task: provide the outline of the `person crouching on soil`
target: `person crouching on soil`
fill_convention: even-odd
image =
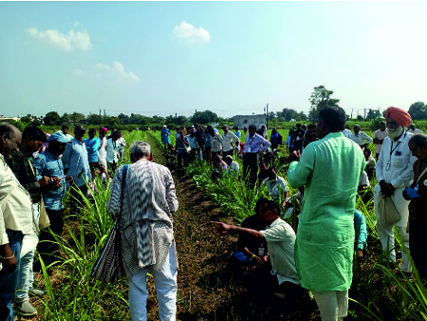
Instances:
[[[270,281],[271,275],[270,277],[271,263],[270,265],[267,243],[264,238],[255,237],[245,233],[240,233],[238,241],[238,251],[233,253],[233,265],[236,269],[237,275],[243,277],[243,281],[247,281],[247,286],[256,290],[259,289],[265,288],[265,284]],[[258,200],[255,206],[255,214],[248,217],[241,223],[241,227],[259,231],[267,229],[267,225],[262,218],[264,208],[268,205],[268,199],[261,197]]]
[[[276,275],[277,281],[276,285],[278,289],[275,293],[276,296],[290,300],[297,300],[303,296],[306,291],[301,288],[299,278],[296,269],[294,259],[294,249],[296,236],[294,231],[291,226],[279,217],[280,209],[278,205],[273,201],[269,201],[262,209],[261,219],[267,226],[264,230],[258,231],[257,230],[228,224],[221,222],[211,222],[218,233],[229,232],[236,232],[241,235],[245,234],[258,239],[265,239],[270,254],[270,258],[272,269],[272,274]]]

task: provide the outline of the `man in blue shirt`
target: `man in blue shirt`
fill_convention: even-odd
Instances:
[[[165,148],[165,152],[167,152],[170,144],[170,131],[167,127],[167,125],[163,125],[163,127],[161,131],[161,137],[162,143],[163,143]]]
[[[257,175],[259,164],[259,153],[267,149],[271,146],[271,143],[260,135],[256,133],[256,125],[249,125],[249,135],[247,135],[246,140],[245,146],[243,150],[243,175],[245,179],[248,179],[250,188],[253,189],[255,185],[257,179]]]
[[[95,137],[96,133],[96,129],[93,128],[89,129],[89,138],[85,139],[84,142],[88,155],[89,166],[90,166],[92,180],[93,179],[95,178],[95,173],[96,169],[101,168],[99,167],[98,156],[98,149],[99,149],[101,145],[101,141],[99,138]]]
[[[38,179],[43,177],[48,178],[48,182],[46,186],[42,187],[41,190],[45,206],[50,222],[50,227],[53,233],[60,236],[63,229],[63,207],[62,200],[66,191],[66,178],[62,161],[60,155],[64,152],[68,139],[60,132],[56,132],[49,137],[49,145],[46,150],[33,160],[33,164],[37,171]],[[42,230],[39,237],[40,241],[37,248],[42,257],[43,261],[47,265],[55,261],[57,256],[59,256],[59,246],[55,243],[51,243],[56,240],[51,233],[45,230]]]
[[[71,209],[72,213],[78,214],[80,210],[79,208],[79,204],[81,205],[83,201],[80,192],[85,196],[87,192],[87,187],[86,183],[90,181],[91,175],[89,164],[88,155],[83,139],[86,130],[80,126],[76,126],[74,130],[75,138],[69,143],[67,145],[62,158],[65,173],[73,178],[74,184],[71,190]]]

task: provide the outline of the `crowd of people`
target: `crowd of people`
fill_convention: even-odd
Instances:
[[[63,200],[67,189],[70,189],[70,200],[71,214],[77,215],[81,209],[82,197],[87,195],[91,181],[97,176],[109,178],[107,167],[112,175],[123,154],[125,142],[120,140],[121,132],[115,131],[107,138],[107,129],[103,127],[98,130],[100,136],[96,137],[96,129],[89,129],[89,138],[85,139],[86,130],[80,126],[74,127],[74,137],[68,133],[68,126],[63,125],[60,131],[50,134],[44,133],[39,127],[29,126],[21,132],[15,127],[9,124],[0,124],[0,147],[1,158],[0,181],[0,262],[2,266],[0,273],[0,320],[13,320],[14,312],[12,301],[18,315],[29,317],[36,315],[37,311],[30,302],[30,296],[43,296],[45,291],[33,287],[33,267],[40,269],[40,264],[33,264],[36,250],[39,252],[46,266],[50,267],[58,261],[59,253],[59,246],[56,242],[56,237],[62,234],[64,223],[64,205]]]
[[[267,127],[251,125],[243,130],[248,133],[243,143],[241,130],[223,125],[223,135],[214,127],[194,125],[188,128],[178,128],[175,137],[175,146],[171,146],[171,133],[165,124],[160,135],[166,155],[172,158],[178,172],[197,159],[212,165],[212,179],[233,175],[246,183],[247,188],[265,188],[269,197],[258,200],[254,215],[248,217],[241,226],[212,222],[218,232],[235,232],[240,235],[239,248],[234,254],[234,260],[274,277],[274,292],[280,297],[290,299],[307,298],[306,289],[313,293],[323,321],[342,320],[348,312],[348,291],[352,283],[353,255],[363,259],[367,244],[366,222],[363,213],[355,209],[357,192],[370,186],[370,179],[377,178],[374,194],[377,229],[384,257],[396,263],[395,243],[393,230],[396,226],[403,246],[400,270],[411,274],[410,253],[421,278],[427,279],[427,261],[425,243],[427,184],[427,138],[413,127],[410,115],[403,109],[391,107],[385,112],[385,118],[372,138],[355,125],[352,133],[345,125],[345,111],[338,107],[329,107],[321,110],[317,124],[298,125],[290,131],[285,143],[289,152],[287,178],[277,175],[273,160],[284,140],[275,127],[267,138]],[[90,129],[85,140],[86,129],[80,126],[74,127],[74,137],[69,134],[67,125],[52,134],[45,134],[40,128],[30,126],[21,131],[9,124],[0,124],[0,131],[0,313],[0,320],[14,320],[14,310],[21,316],[34,316],[37,312],[28,299],[33,295],[42,296],[46,292],[33,286],[33,264],[36,249],[48,267],[54,265],[60,254],[54,235],[61,235],[64,224],[64,195],[69,188],[71,213],[77,216],[81,210],[82,197],[90,193],[90,182],[98,176],[105,181],[112,177],[110,199],[107,206],[110,213],[120,220],[124,269],[129,281],[129,300],[131,320],[146,320],[147,287],[146,280],[147,272],[154,276],[161,320],[176,320],[177,262],[172,215],[178,208],[174,182],[169,168],[153,162],[150,144],[136,141],[130,148],[130,164],[119,166],[122,161],[125,142],[120,132],[115,130],[107,137],[108,128]],[[303,203],[296,231],[284,219],[283,210],[291,196],[299,198]],[[367,146],[372,143],[376,144],[375,159]],[[289,186],[298,190],[298,194],[290,195]],[[235,160],[242,157],[243,169]]]
[[[374,191],[375,212],[377,217],[377,228],[384,259],[396,263],[396,250],[393,230],[396,225],[402,244],[402,258],[399,268],[404,273],[412,273],[409,252],[423,282],[427,280],[427,262],[424,230],[426,226],[425,207],[427,200],[427,137],[419,131],[414,133],[411,116],[402,108],[390,107],[385,113],[386,121],[380,123],[373,139],[363,132],[358,125],[354,125],[354,133],[345,127],[345,113],[339,106],[322,110],[317,124],[306,127],[299,124],[291,130],[286,141],[290,152],[287,182],[291,187],[299,189],[298,196],[304,200],[296,231],[282,219],[280,205],[285,206],[288,195],[288,188],[284,179],[279,179],[273,168],[268,169],[270,177],[262,182],[267,183],[276,177],[277,186],[283,185],[284,203],[278,202],[277,193],[269,193],[270,200],[260,198],[255,209],[255,215],[249,217],[239,226],[216,222],[211,222],[219,233],[234,232],[239,234],[238,250],[233,257],[254,274],[254,278],[262,281],[262,287],[266,287],[266,271],[276,276],[271,289],[275,295],[285,297],[294,303],[295,297],[306,298],[301,289],[310,290],[317,304],[323,321],[341,320],[348,314],[348,293],[352,280],[354,252],[359,259],[363,259],[367,244],[366,220],[362,212],[355,209],[356,197],[361,188],[371,187],[369,180],[376,176],[377,182]],[[372,141],[376,146],[376,161],[372,156],[368,146]]]

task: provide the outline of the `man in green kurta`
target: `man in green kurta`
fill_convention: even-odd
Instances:
[[[288,181],[291,186],[296,188],[304,186],[305,190],[301,214],[297,233],[295,253],[295,262],[301,281],[301,286],[312,291],[320,311],[322,321],[335,321],[340,320],[347,315],[348,305],[348,291],[351,285],[354,242],[354,211],[358,182],[365,166],[364,156],[359,146],[342,134],[345,123],[345,111],[339,107],[329,107],[320,111],[317,129],[317,134],[320,140],[310,143],[304,150],[302,154],[295,152],[289,157],[290,165],[288,172]]]

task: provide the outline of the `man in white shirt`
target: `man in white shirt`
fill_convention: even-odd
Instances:
[[[117,164],[119,160],[119,151],[120,147],[118,142],[117,142],[120,137],[120,132],[118,131],[113,131],[110,138],[107,139],[106,150],[107,157],[106,158],[108,166],[108,169],[112,171],[110,172],[114,175],[115,172],[117,167]]]
[[[223,157],[225,157],[228,155],[232,156],[233,154],[233,147],[235,146],[239,146],[240,141],[238,137],[230,131],[228,125],[224,125],[223,128],[224,131],[222,145]]]
[[[289,195],[289,189],[285,180],[283,177],[278,176],[273,168],[268,169],[268,177],[263,181],[261,186],[266,186],[270,196],[275,202],[284,206],[286,205],[286,201]]]
[[[354,132],[351,136],[351,139],[355,142],[361,147],[363,148],[365,147],[372,142],[372,138],[364,132],[360,130],[360,126],[356,124],[355,126],[354,124]]]
[[[228,154],[225,158],[224,156],[224,161],[226,164],[227,165],[226,170],[226,174],[227,176],[231,174],[229,173],[233,173],[237,175],[240,173],[240,169],[239,164],[235,161],[233,160],[233,156],[229,155]]]
[[[294,251],[296,236],[294,231],[291,226],[279,217],[280,210],[277,204],[273,201],[269,201],[261,214],[261,219],[268,225],[265,230],[259,231],[253,229],[245,228],[220,222],[212,222],[218,233],[227,232],[236,232],[240,234],[244,234],[259,238],[263,238],[266,240],[270,257],[272,268],[272,274],[276,275],[278,284],[282,290],[287,291],[298,292],[302,295],[305,291],[299,286],[300,282],[296,270],[294,258]]]
[[[17,149],[17,144],[20,144],[22,139],[21,132],[15,127],[9,124],[2,124],[0,127],[0,262],[2,266],[0,273],[0,320],[14,320],[14,314],[12,303],[14,297],[18,274],[18,269],[20,261],[20,254],[24,235],[33,233],[32,205],[30,195],[22,186],[4,160],[12,151]]]
[[[413,165],[416,159],[412,154],[408,146],[408,142],[412,135],[403,129],[411,123],[411,117],[408,112],[400,108],[395,107],[391,107],[386,110],[385,115],[387,123],[387,136],[384,140],[376,167],[376,174],[378,183],[375,187],[374,194],[375,211],[377,216],[377,229],[383,251],[387,251],[390,256],[390,260],[396,262],[396,254],[394,246],[395,242],[393,229],[396,224],[403,246],[409,248],[409,235],[406,229],[409,214],[408,207],[409,202],[403,198],[402,193],[405,187],[410,185],[413,177]],[[378,205],[381,197],[391,200],[400,216],[400,220],[395,223],[384,223],[383,218],[389,213],[384,213]],[[406,251],[402,250],[402,262],[400,269],[404,272],[411,272],[411,266]]]
[[[244,179],[248,179],[248,185],[250,188],[254,188],[257,177],[258,170],[259,166],[259,152],[265,151],[267,149],[271,146],[271,143],[260,135],[256,133],[256,126],[252,124],[249,127],[249,135],[246,136],[246,140],[245,145],[243,151],[243,173]]]
[[[383,142],[385,137],[387,137],[386,128],[386,123],[383,121],[379,123],[380,128],[374,132],[374,134],[373,143],[376,145],[375,150],[376,155],[376,159],[378,159],[381,149]]]
[[[218,156],[221,156],[223,140],[221,135],[212,127],[208,125],[207,131],[208,133],[211,137],[212,145],[211,150],[212,158],[214,165],[218,164]]]

